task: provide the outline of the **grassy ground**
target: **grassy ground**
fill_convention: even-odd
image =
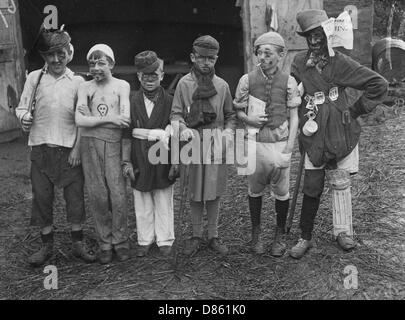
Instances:
[[[375,126],[364,127],[360,147],[360,172],[353,180],[352,194],[353,200],[354,226],[358,248],[349,253],[343,253],[331,238],[332,224],[330,205],[330,193],[326,187],[315,229],[316,246],[299,262],[286,255],[278,260],[267,254],[256,256],[249,251],[250,223],[246,197],[247,185],[244,177],[237,176],[235,169],[230,172],[228,194],[223,197],[219,230],[224,242],[230,247],[231,253],[225,257],[219,257],[205,248],[190,259],[180,253],[174,257],[163,260],[155,248],[147,258],[141,259],[134,257],[123,263],[114,262],[109,265],[85,264],[72,257],[70,250],[69,229],[65,217],[64,201],[60,189],[57,193],[54,207],[57,227],[55,254],[49,263],[58,267],[59,289],[51,291],[44,290],[43,282],[45,275],[42,268],[31,268],[26,261],[27,256],[39,248],[38,230],[29,226],[31,191],[29,176],[29,152],[24,138],[0,146],[0,298],[9,299],[247,299],[405,299],[405,294],[405,148],[405,114]],[[175,201],[177,249],[181,250],[191,230],[188,216],[178,217],[179,187],[176,183]],[[264,201],[263,224],[265,243],[270,246],[275,220],[273,200],[268,195]],[[358,289],[344,290],[345,267],[349,265],[355,266],[358,271]],[[85,226],[87,241],[91,247],[95,245],[95,236],[91,216]],[[297,213],[293,228],[288,240],[289,246],[293,245],[299,236]],[[131,243],[135,247],[136,234],[134,213],[131,209],[130,219]],[[295,181],[298,158],[297,152],[293,159],[291,181]],[[302,204],[299,196],[297,209]]]

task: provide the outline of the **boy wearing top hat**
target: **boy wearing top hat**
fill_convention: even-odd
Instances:
[[[255,69],[241,78],[235,94],[234,104],[238,117],[247,125],[247,142],[249,147],[255,146],[256,153],[248,160],[256,163],[254,173],[248,176],[249,190],[248,199],[252,225],[252,249],[257,255],[265,252],[261,238],[260,221],[262,205],[262,198],[266,185],[271,184],[273,194],[275,198],[275,208],[277,224],[271,251],[271,255],[278,257],[283,255],[286,249],[286,245],[284,237],[286,220],[289,204],[289,182],[290,162],[298,127],[298,120],[297,107],[301,104],[301,100],[295,79],[279,69],[279,62],[285,54],[285,44],[283,39],[277,32],[268,32],[258,37],[254,44],[255,51],[259,64]]]
[[[145,51],[135,55],[135,66],[141,87],[131,98],[131,123],[126,133],[123,146],[123,169],[124,175],[131,178],[131,185],[133,189],[135,211],[136,215],[138,246],[137,256],[142,257],[147,254],[154,241],[164,257],[170,255],[173,242],[175,238],[174,233],[173,184],[175,182],[177,166],[170,166],[170,157],[168,163],[154,164],[149,155],[150,148],[157,147],[156,144],[161,144],[162,150],[169,150],[171,104],[173,99],[160,85],[164,75],[163,70],[163,60],[159,59],[154,51]]]
[[[232,136],[236,125],[235,118],[235,112],[232,105],[232,99],[228,84],[222,79],[215,75],[215,65],[218,59],[219,45],[218,41],[209,35],[198,37],[194,42],[190,58],[192,62],[192,67],[190,73],[181,78],[177,86],[173,100],[171,120],[174,127],[173,122],[178,122],[180,127],[180,140],[199,139],[203,137],[203,131],[213,134],[213,145],[220,145],[219,139],[225,136]],[[220,198],[226,189],[227,169],[227,164],[206,164],[200,157],[200,163],[194,163],[190,164],[188,189],[190,202],[193,236],[187,243],[184,251],[185,255],[191,255],[199,250],[202,242],[203,230],[203,212],[206,207],[208,219],[208,247],[221,254],[228,254],[228,248],[218,238],[218,222]],[[199,137],[194,136],[198,132]],[[200,154],[204,154],[203,150]]]
[[[299,138],[300,150],[305,156],[304,166],[305,170],[303,191],[304,195],[300,220],[301,237],[298,242],[291,250],[290,255],[294,258],[300,259],[312,245],[312,234],[315,218],[319,207],[320,199],[324,186],[325,172],[328,176],[332,191],[334,232],[338,245],[345,250],[349,250],[355,247],[352,232],[350,188],[350,174],[355,174],[358,170],[359,155],[358,146],[361,129],[357,119],[360,115],[371,112],[378,104],[383,102],[387,92],[387,81],[378,74],[366,67],[361,65],[346,55],[329,48],[334,55],[329,54],[327,38],[321,24],[329,19],[324,10],[315,10],[311,9],[297,13],[297,21],[301,29],[298,34],[306,38],[308,46],[308,51],[298,53],[295,57],[291,67],[291,73],[296,79],[298,83],[302,82],[304,92],[302,103],[299,109],[300,131]],[[345,89],[349,87],[364,91],[360,98],[353,103],[349,104]],[[348,231],[336,232],[340,228]],[[340,192],[340,198],[336,195]]]
[[[128,127],[130,121],[129,116],[129,99],[130,87],[127,82],[113,77],[111,72],[115,64],[114,54],[111,48],[104,44],[97,44],[90,49],[87,55],[87,59],[91,73],[94,79],[82,84],[79,89],[76,116],[76,123],[81,129],[82,139],[81,144],[82,160],[86,185],[89,197],[89,207],[93,215],[100,249],[98,256],[100,264],[111,263],[114,250],[119,261],[126,261],[129,257],[129,246],[128,237],[126,185],[121,169],[121,151],[122,129]]]
[[[87,262],[94,262],[95,256],[84,247],[82,225],[85,221],[85,213],[83,187],[84,182],[79,149],[80,140],[74,118],[75,103],[79,86],[84,80],[80,77],[75,75],[66,65],[72,60],[73,48],[70,43],[71,39],[68,33],[61,29],[53,32],[45,30],[41,33],[38,44],[38,49],[47,66],[41,79],[39,77],[42,71],[38,70],[32,72],[28,75],[16,114],[21,122],[24,131],[29,132],[28,144],[31,148],[31,178],[33,198],[32,202],[31,225],[41,227],[41,234],[42,245],[39,251],[29,257],[29,263],[34,266],[40,266],[52,256],[54,239],[53,226],[53,213],[54,187],[63,187],[66,204],[67,221],[71,224],[71,235],[73,243],[73,254]],[[35,111],[30,112],[30,101],[36,99]],[[36,94],[33,92],[40,79]]]

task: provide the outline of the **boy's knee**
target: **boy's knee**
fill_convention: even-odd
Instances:
[[[314,198],[319,198],[323,192],[325,176],[325,170],[323,169],[318,169],[316,170],[305,170],[304,179],[303,193],[308,196]]]

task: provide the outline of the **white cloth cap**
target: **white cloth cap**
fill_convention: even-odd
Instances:
[[[111,58],[111,59],[115,64],[115,59],[113,51],[108,45],[102,44],[96,44],[90,49],[87,55],[87,59],[88,61],[92,53],[96,51],[100,51],[104,53],[107,57]]]

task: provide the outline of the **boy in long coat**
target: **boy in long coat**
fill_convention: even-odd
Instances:
[[[176,89],[173,101],[171,119],[172,123],[178,120],[180,128],[180,140],[186,140],[198,134],[201,139],[203,130],[212,130],[215,144],[221,139],[223,128],[230,137],[233,133],[236,123],[229,86],[224,80],[215,75],[215,66],[218,56],[219,42],[207,34],[196,39],[193,44],[193,49],[190,55],[192,66],[191,72],[180,79]],[[200,248],[203,234],[203,211],[205,206],[207,211],[208,221],[208,246],[215,251],[225,255],[229,249],[218,239],[218,221],[220,197],[226,190],[227,164],[212,164],[190,164],[189,189],[189,194],[193,232],[193,236],[187,244],[184,253],[189,256],[194,253]]]

